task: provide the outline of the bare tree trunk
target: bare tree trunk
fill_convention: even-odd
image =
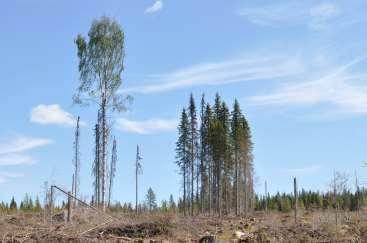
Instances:
[[[183,173],[183,187],[184,191],[183,198],[183,202],[184,216],[186,216],[186,202],[187,204],[186,199],[186,185],[187,187],[186,182],[187,184],[186,179],[186,162],[185,160],[183,167],[184,168]],[[185,154],[184,157],[186,157]]]
[[[53,190],[53,186],[51,184],[50,195],[50,224],[52,225],[53,207],[53,198],[54,194]]]
[[[111,174],[109,180],[109,185],[108,190],[109,188],[108,197],[108,207],[112,206],[111,205],[111,201],[112,189],[113,177]],[[112,170],[112,166],[111,164],[111,168]]]
[[[248,187],[247,178],[248,180],[247,175],[248,177],[247,170],[247,161],[244,161],[244,212],[245,216],[247,216],[248,202]]]
[[[204,172],[204,165],[203,158],[200,163],[200,177],[201,181],[200,192],[200,213],[203,214],[204,212],[204,194],[206,190],[205,189]]]
[[[106,185],[106,167],[107,147],[107,133],[106,114],[106,96],[105,91],[106,93],[106,88],[103,96],[101,109],[102,113],[102,159],[101,163],[102,169],[102,179],[101,183],[102,189],[101,202],[103,211],[105,211],[105,207],[106,207],[105,203]]]
[[[135,186],[136,192],[136,196],[135,194],[136,198],[135,198],[136,200],[135,207],[136,215],[138,212],[138,163],[137,165],[138,161],[137,159],[136,161],[136,167],[135,176],[136,188]]]
[[[209,161],[209,172],[208,189],[209,209],[209,215],[212,215],[212,200],[213,200],[212,196],[213,184],[212,186],[213,181],[212,176],[213,172],[212,174],[212,161]]]
[[[142,158],[140,156],[139,150],[139,146],[137,145],[136,159],[136,163],[135,165],[136,169],[135,174],[136,172],[135,176],[136,182],[136,206],[135,204],[136,213],[138,213],[138,179],[139,171],[141,170],[141,166],[140,161]]]
[[[197,212],[198,214],[201,207],[199,204],[199,180],[200,176],[199,171],[200,173],[199,164],[200,163],[197,163],[196,170],[196,198],[195,202],[196,201],[197,208]]]
[[[75,168],[74,177],[74,191],[73,193],[76,198],[78,195],[79,184],[80,178],[79,171],[80,173],[80,167],[79,148],[79,138],[80,134],[79,127],[80,118],[78,115],[77,121],[75,133],[74,150],[74,163]],[[76,202],[74,199],[74,208],[76,203]]]
[[[221,209],[221,190],[222,192],[221,187],[221,175],[220,177],[221,172],[220,165],[218,165],[217,172],[217,212],[220,218],[222,214]]]
[[[333,180],[334,184],[333,182],[334,190],[334,195],[335,211],[335,219],[336,235],[338,231],[338,229],[337,231],[338,223],[338,209],[337,194],[336,178],[336,173],[334,170],[334,178]]]
[[[294,178],[294,200],[295,198],[294,203],[294,212],[295,224],[297,224],[297,217],[298,215],[297,216],[298,211],[297,213],[298,207],[298,198],[297,183],[296,178]]]
[[[239,213],[239,180],[238,171],[238,153],[236,149],[235,154],[235,184],[236,188],[235,195],[235,213],[237,217]]]
[[[194,140],[192,137],[191,148],[191,204],[191,209],[190,213],[192,217],[193,216],[194,206],[194,173],[195,175],[194,168],[194,159],[195,161],[194,152]],[[194,133],[192,129],[192,136],[194,136],[193,133]]]
[[[359,217],[360,204],[359,199],[360,195],[359,190],[359,185],[358,180],[357,173],[355,170],[355,180],[356,196],[357,200],[356,201],[356,206],[357,214]]]
[[[268,213],[268,198],[267,185],[267,181],[265,181],[265,212]]]
[[[75,174],[73,174],[72,177],[72,193],[75,197],[74,191],[75,193],[74,189],[75,190],[74,186],[75,188]],[[73,205],[75,208],[75,203],[73,200]]]
[[[100,169],[101,171],[100,164],[100,128],[99,124],[100,120],[100,115],[98,115],[98,122],[95,127],[95,166],[94,170],[95,178],[95,205],[98,206],[100,205]]]
[[[68,205],[67,218],[67,222],[70,222],[71,220],[71,205],[72,201],[71,197],[71,193],[69,190],[68,195]],[[74,199],[73,201],[75,201]]]

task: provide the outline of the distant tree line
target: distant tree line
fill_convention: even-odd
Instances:
[[[247,120],[241,111],[239,103],[236,99],[231,112],[226,104],[217,93],[213,106],[205,101],[204,95],[202,96],[199,110],[200,114],[200,119],[198,119],[196,105],[193,95],[191,94],[188,107],[183,109],[181,115],[178,130],[178,139],[176,145],[176,163],[182,176],[182,190],[183,194],[179,201],[180,208],[184,215],[192,215],[201,213],[221,215],[225,215],[233,213],[237,215],[241,214],[245,214],[250,210],[254,208],[254,176],[252,151],[253,147],[250,128]]]
[[[298,208],[306,210],[323,210],[332,208],[335,209],[335,208],[347,211],[356,211],[361,208],[367,205],[367,189],[359,189],[352,193],[350,190],[345,190],[335,195],[333,192],[325,192],[327,193],[308,191],[303,189],[299,192],[298,201]],[[294,203],[294,194],[288,194],[284,193],[280,194],[279,191],[277,194],[270,196],[255,196],[255,210],[260,211],[267,209],[275,211],[288,212],[293,209]]]
[[[345,190],[335,195],[333,192],[320,192],[308,191],[303,189],[299,192],[298,203],[298,208],[306,211],[313,210],[319,210],[338,209],[346,211],[355,211],[367,207],[367,190],[363,188],[355,191]],[[171,194],[168,201],[164,200],[159,203],[157,202],[156,195],[151,187],[149,188],[146,195],[145,201],[137,205],[140,213],[165,213],[184,214],[185,210],[182,198],[180,198],[176,204],[176,202]],[[265,211],[266,209],[270,211],[288,213],[294,208],[294,194],[280,193],[279,192],[273,195],[254,195],[253,203],[255,211]],[[33,213],[41,212],[44,208],[37,196],[34,200],[27,193],[18,206],[14,198],[11,199],[9,203],[0,202],[0,214],[9,214],[18,212]],[[126,203],[116,202],[109,205],[108,209],[112,212],[135,213],[135,209],[131,203]],[[55,210],[67,209],[67,204],[63,200],[60,205],[55,205]]]
[[[20,202],[19,207],[13,196],[9,204],[2,201],[0,204],[0,213],[4,214],[8,214],[13,213],[18,211],[25,212],[41,212],[42,208],[39,198],[37,196],[35,199],[31,199],[33,198],[27,194],[26,194],[22,201]]]

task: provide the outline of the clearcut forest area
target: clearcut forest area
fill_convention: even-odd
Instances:
[[[358,2],[344,3],[303,1],[278,3],[235,3],[240,6],[210,2],[207,9],[200,2],[196,8],[188,3],[160,0],[143,3],[108,1],[104,3],[95,1],[79,3],[23,2],[5,3],[5,12],[24,14],[17,22],[11,14],[0,18],[9,33],[3,41],[5,58],[4,85],[2,109],[5,115],[0,133],[0,242],[196,242],[209,243],[232,242],[354,242],[367,242],[367,204],[365,146],[367,99],[365,66],[366,58],[349,56],[363,49],[363,32],[358,24],[366,20],[358,13],[350,10],[364,7]],[[222,55],[226,49],[239,53],[244,43],[248,56],[200,63],[200,56]],[[344,41],[348,52],[327,56],[329,49],[338,50],[339,35],[347,36],[351,39]],[[17,102],[9,94],[13,90],[12,77],[22,96]],[[53,6],[64,12],[69,3],[70,17],[54,14]],[[29,121],[19,117],[24,109],[31,109]],[[270,45],[282,50],[276,56],[266,51]],[[12,54],[21,64],[14,75]],[[65,21],[64,28],[55,30],[55,21]],[[180,14],[192,8],[205,13]],[[241,27],[233,22],[243,20]],[[13,118],[9,109],[17,111]],[[230,6],[241,10],[227,10]],[[28,66],[20,69],[26,60]],[[41,56],[33,55],[37,49]],[[358,44],[352,37],[359,38]],[[289,50],[282,45],[286,42]]]

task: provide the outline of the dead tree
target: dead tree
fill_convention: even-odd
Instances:
[[[136,158],[135,166],[136,186],[136,199],[135,210],[137,214],[138,212],[138,175],[141,174],[142,174],[142,166],[140,162],[142,159],[141,155],[140,157],[139,145],[137,145]]]
[[[112,192],[113,183],[116,171],[117,157],[117,149],[116,140],[114,137],[113,142],[112,152],[111,159],[109,181],[109,189],[108,202],[108,206],[112,205],[111,204]]]
[[[68,208],[67,215],[67,222],[70,222],[71,220],[71,204],[72,200],[71,193],[69,190],[68,195],[68,199],[67,208],[68,206],[67,210]]]
[[[297,216],[298,211],[297,213],[298,207],[298,199],[297,184],[296,178],[294,178],[294,212],[295,224],[297,224],[297,217],[298,215]]]
[[[96,206],[100,206],[99,205],[101,201],[100,196],[100,187],[101,189],[100,180],[100,141],[99,143],[100,137],[99,128],[99,124],[96,124],[95,127],[95,158],[93,166],[94,184],[94,202]]]
[[[267,181],[265,181],[265,210],[267,214],[268,212],[268,193],[267,190],[268,192],[267,187]]]
[[[73,189],[74,191],[72,192],[75,197],[77,197],[79,192],[80,176],[80,150],[79,152],[80,147],[79,143],[80,137],[80,118],[78,115],[75,132],[74,149],[74,156],[73,160],[74,170],[74,182]],[[74,208],[75,206],[76,200],[75,202],[74,200]]]

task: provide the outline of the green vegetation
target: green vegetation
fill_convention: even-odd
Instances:
[[[329,192],[326,193],[307,191],[303,189],[299,192],[298,202],[301,209],[310,210],[325,210],[331,208],[337,208],[348,211],[355,211],[367,205],[367,190],[364,189],[360,191],[353,192],[346,190],[342,192],[335,195]],[[293,194],[281,194],[278,192],[277,194],[270,196],[266,197],[262,196],[255,196],[255,210],[261,211],[266,209],[266,203],[269,210],[284,212],[289,212],[293,208],[294,202],[294,198]]]
[[[190,96],[188,108],[182,110],[181,117],[178,129],[179,136],[176,145],[176,163],[182,176],[182,187],[183,195],[179,202],[184,215],[188,212],[192,215],[202,213],[207,213],[220,215],[225,214],[246,214],[253,206],[254,191],[253,176],[253,163],[251,133],[249,125],[240,108],[239,103],[235,99],[232,113],[218,94],[216,94],[214,106],[206,102],[203,95],[201,100],[200,117],[200,126],[197,125],[196,107],[193,95]]]
[[[356,192],[346,191],[336,195],[336,198],[333,193],[328,192],[326,193],[307,191],[303,189],[299,193],[299,197],[298,201],[300,209],[309,210],[323,210],[339,208],[339,209],[347,211],[356,211],[367,206],[367,190],[364,189]],[[293,209],[294,202],[294,198],[293,194],[279,193],[266,197],[255,195],[254,198],[254,211],[265,211],[267,203],[268,210],[276,212],[288,212]],[[169,201],[164,200],[158,205],[156,201],[156,195],[150,187],[146,196],[146,202],[138,205],[141,212],[163,212],[184,214],[183,200],[180,198],[177,205],[171,194]],[[40,212],[43,208],[38,197],[34,199],[30,196],[26,194],[25,196],[18,206],[17,202],[12,198],[9,203],[5,202],[0,202],[0,214],[9,214],[19,212]],[[134,208],[131,203],[123,203],[117,202],[115,203],[111,203],[109,210],[115,212],[132,213],[134,212]],[[61,209],[66,208],[67,204],[63,201],[60,207],[56,205],[55,209]]]

